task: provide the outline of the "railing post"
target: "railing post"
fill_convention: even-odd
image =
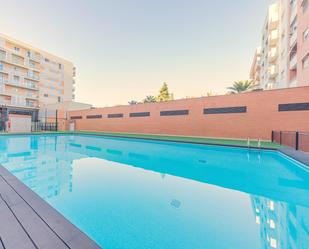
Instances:
[[[271,141],[274,142],[274,131],[272,129],[271,136]]]
[[[295,149],[298,150],[299,150],[299,132],[296,132],[296,137],[295,141],[296,139],[295,144]]]
[[[280,146],[282,143],[282,131],[280,131]]]
[[[56,110],[56,125],[55,130],[58,131],[58,110]]]

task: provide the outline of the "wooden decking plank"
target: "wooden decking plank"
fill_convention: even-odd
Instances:
[[[0,196],[0,234],[2,242],[1,244],[0,242],[0,248],[11,249],[36,249],[36,248],[30,239],[25,231],[6,204]]]
[[[61,240],[57,236],[50,228],[33,210],[3,179],[4,178],[0,177],[0,190],[6,193],[2,196],[4,200],[20,223],[26,231],[27,233],[38,248],[51,249],[68,249],[69,247]]]
[[[0,249],[5,249],[4,246],[3,242],[2,241],[1,236],[0,239]]]
[[[96,249],[101,248],[93,241],[76,227],[73,225],[58,212],[31,190],[28,188],[16,178],[10,180],[10,184],[14,185],[14,187],[33,208],[36,212],[40,214],[41,218],[45,220],[45,221],[58,235],[58,236],[62,238],[70,248],[83,249],[87,248],[92,249]]]
[[[92,240],[75,226],[71,223],[57,211],[53,208],[39,196],[26,186],[7,170],[4,167],[0,166],[0,176],[2,175],[8,183],[25,201],[34,211],[58,236],[62,240],[71,248],[78,249],[96,249],[101,248]]]

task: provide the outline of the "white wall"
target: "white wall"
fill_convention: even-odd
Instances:
[[[12,116],[9,116],[10,127],[9,128],[9,132],[31,132],[31,116],[21,115]]]

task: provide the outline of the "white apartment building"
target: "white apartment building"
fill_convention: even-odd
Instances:
[[[31,115],[34,122],[38,119],[38,110],[46,105],[74,100],[75,68],[73,63],[64,59],[16,40],[0,34],[0,110],[1,116],[0,129],[3,129],[4,124],[8,119],[9,114],[22,115]]]
[[[255,54],[250,73],[250,76],[254,83],[256,88],[267,89],[293,87],[309,85],[309,15],[308,0],[277,0],[274,4],[270,5],[267,12],[267,16],[263,26],[261,43],[260,47]]]
[[[287,79],[287,54],[288,52],[285,43],[287,35],[286,24],[284,20],[284,15],[286,15],[284,8],[284,0],[282,0],[277,3],[273,4],[269,7],[266,19],[264,25],[263,25],[261,46],[256,50],[260,52],[255,56],[258,56],[259,60],[254,61],[252,70],[251,71],[251,77],[258,78],[259,80],[257,85],[256,83],[256,88],[270,89],[275,88],[281,88],[286,87]]]

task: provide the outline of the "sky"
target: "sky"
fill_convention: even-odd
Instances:
[[[96,106],[108,106],[124,104],[131,100],[141,101],[147,95],[157,95],[162,84],[166,81],[175,98],[199,97],[209,92],[221,94],[226,92],[226,87],[232,85],[234,81],[248,79],[255,48],[260,42],[262,25],[266,16],[267,7],[274,0],[154,0],[39,0],[0,0],[1,11],[0,24],[0,32],[6,35],[72,61],[77,68],[76,85],[76,101],[90,103]]]

